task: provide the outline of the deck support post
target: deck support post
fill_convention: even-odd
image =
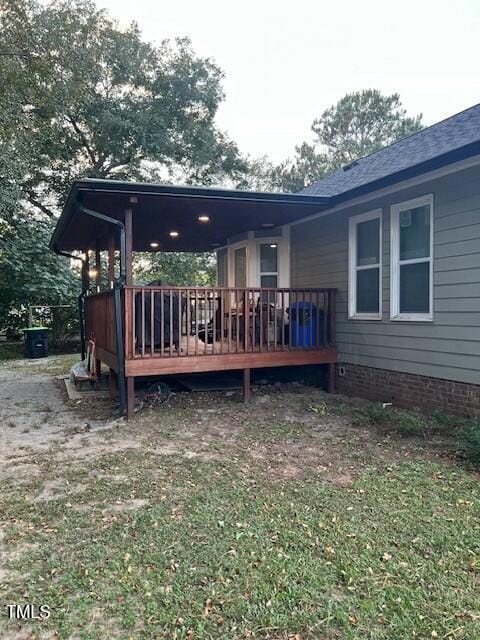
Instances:
[[[134,377],[130,376],[126,378],[127,394],[127,419],[133,418],[134,412]]]
[[[251,368],[243,368],[243,396],[244,402],[248,402],[250,400],[251,392]]]
[[[97,241],[95,252],[95,259],[96,281],[96,292],[99,293],[101,289],[101,281],[102,277],[101,270],[101,255],[99,246]]]
[[[108,239],[108,276],[109,288],[113,288],[113,285],[115,277],[115,239],[113,234],[111,234]]]
[[[125,273],[126,277],[125,284],[128,286],[132,286],[133,282],[132,267],[133,234],[132,217],[132,209],[125,209],[125,234],[126,256]]]
[[[89,273],[90,266],[89,265],[89,253],[88,249],[85,253],[85,257],[82,264],[81,276],[82,284],[82,292],[84,293],[88,292],[90,284]]]
[[[110,368],[109,373],[109,395],[111,399],[115,399],[117,396],[118,379],[115,370]]]
[[[327,389],[328,393],[332,393],[332,394],[336,393],[336,363],[328,363],[327,379]]]

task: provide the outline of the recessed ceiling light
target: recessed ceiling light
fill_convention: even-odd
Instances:
[[[158,248],[159,244],[158,242],[151,242],[150,245],[151,248]]]
[[[276,226],[272,223],[262,223],[262,225],[261,226],[265,228],[270,228]]]
[[[198,221],[204,223],[206,223],[210,221],[210,217],[207,215],[202,215],[198,216]]]
[[[177,231],[170,231],[169,235],[171,236],[169,237],[175,238],[179,236],[179,232]]]
[[[270,248],[277,248],[277,244],[273,243],[271,245],[270,243]]]

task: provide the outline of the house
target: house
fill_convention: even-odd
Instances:
[[[89,180],[75,181],[50,243],[57,253],[85,252],[83,264],[86,332],[96,337],[98,357],[107,363],[117,381],[121,400],[132,413],[134,377],[191,371],[244,369],[245,392],[248,396],[250,368],[302,364],[324,364],[328,367],[329,388],[384,401],[463,414],[480,413],[480,104],[340,169],[298,194],[273,194]],[[218,287],[208,288],[134,285],[132,278],[132,251],[217,251]],[[100,252],[109,252],[109,288],[100,293]],[[93,291],[88,279],[90,252],[95,252],[98,279]]]

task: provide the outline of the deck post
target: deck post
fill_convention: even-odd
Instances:
[[[111,234],[108,239],[108,274],[109,288],[113,288],[113,284],[115,277],[115,239],[113,234]]]
[[[110,368],[109,373],[109,395],[111,399],[115,399],[117,396],[118,379],[115,370]]]
[[[81,280],[82,278],[82,292],[88,292],[90,283],[89,278],[89,250],[86,250],[84,259],[82,265]]]
[[[327,389],[328,393],[336,394],[336,363],[328,363],[327,382]]]
[[[101,288],[101,280],[102,276],[101,271],[101,255],[99,246],[97,241],[95,252],[95,259],[96,281],[96,292],[99,293]]]
[[[127,418],[129,419],[133,417],[134,413],[134,377],[130,376],[126,378],[127,390]]]
[[[251,392],[251,368],[243,368],[243,396],[244,402],[248,402],[250,400]]]
[[[126,281],[126,286],[132,286],[133,282],[132,271],[132,259],[133,239],[132,216],[132,209],[125,209],[125,231],[126,253],[126,263],[125,267]]]

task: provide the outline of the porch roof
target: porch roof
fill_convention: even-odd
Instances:
[[[277,227],[327,209],[331,198],[315,195],[255,192],[196,187],[191,187],[94,179],[85,179],[74,182],[53,234],[50,245],[53,250],[68,252],[76,250],[107,249],[108,235],[112,233],[112,225],[105,221],[93,218],[82,211],[79,205],[123,222],[127,208],[132,210],[133,251],[210,251],[226,244],[228,238],[247,231]],[[198,221],[199,216],[209,217],[207,222]],[[179,234],[175,237],[170,236],[171,230]],[[151,247],[151,242],[158,243],[158,247]]]

